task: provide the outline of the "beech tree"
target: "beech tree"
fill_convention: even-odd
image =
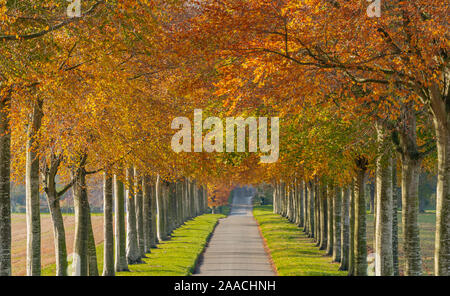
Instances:
[[[448,275],[450,259],[449,200],[449,88],[447,3],[442,0],[424,1],[382,1],[383,18],[371,19],[360,1],[243,1],[239,0],[177,1],[82,1],[81,17],[70,18],[65,1],[0,1],[0,239],[0,275],[11,275],[11,182],[26,184],[27,275],[40,275],[41,265],[39,189],[45,193],[53,225],[57,276],[67,275],[67,250],[61,203],[66,193],[72,191],[75,211],[75,233],[72,271],[73,275],[99,275],[88,193],[89,180],[103,175],[104,225],[104,276],[110,276],[138,263],[161,241],[168,240],[172,232],[186,221],[226,203],[232,187],[237,184],[273,184],[273,211],[300,227],[320,249],[350,275],[367,276],[367,238],[365,186],[369,177],[375,182],[374,195],[376,275],[399,275],[396,176],[401,174],[404,275],[422,275],[422,265],[419,234],[418,182],[421,169],[437,164],[435,256],[435,275]],[[280,135],[281,149],[278,163],[264,164],[257,159],[264,153],[175,153],[170,147],[171,135],[168,131],[173,119],[180,116],[190,117],[196,109],[203,109],[206,116],[280,117],[283,128]],[[113,197],[115,230],[113,235],[112,209]]]

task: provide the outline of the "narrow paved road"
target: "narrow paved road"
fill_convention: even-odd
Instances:
[[[205,251],[202,262],[195,275],[204,276],[271,276],[275,275],[272,268],[267,254],[264,249],[263,241],[261,237],[252,213],[251,197],[239,197],[235,196],[233,200],[233,205],[231,213],[227,218],[220,220]]]

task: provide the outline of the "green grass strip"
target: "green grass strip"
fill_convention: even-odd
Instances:
[[[263,236],[265,239],[279,276],[342,276],[347,275],[347,272],[339,271],[339,264],[331,263],[331,257],[325,257],[325,251],[320,251],[311,240],[303,233],[302,229],[291,223],[285,218],[273,213],[272,205],[267,205],[263,206],[255,206],[253,210],[254,215],[260,226]]]

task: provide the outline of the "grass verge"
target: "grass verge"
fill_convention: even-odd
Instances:
[[[145,255],[148,257],[143,259],[144,264],[132,265],[129,266],[130,272],[120,272],[116,274],[119,276],[186,276],[192,274],[199,256],[202,252],[212,231],[220,218],[225,218],[224,214],[205,214],[187,222],[182,226],[173,232],[170,240],[161,242],[157,248],[151,250],[151,253]],[[103,243],[97,247],[97,252],[98,266],[100,274],[103,268]],[[42,269],[42,275],[50,276],[55,274],[55,263]]]
[[[272,205],[266,205],[262,206],[254,206],[253,213],[261,229],[261,231],[266,241],[279,276],[345,276],[347,272],[338,271],[340,264],[332,263],[330,257],[326,257],[324,251],[320,251],[310,239],[302,231],[302,229],[291,223],[286,219],[278,215],[273,214]]]

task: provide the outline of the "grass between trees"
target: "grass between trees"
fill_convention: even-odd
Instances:
[[[279,276],[345,276],[348,272],[339,271],[339,264],[331,263],[331,257],[325,257],[325,251],[321,251],[316,247],[314,242],[303,233],[302,229],[291,223],[285,218],[273,213],[273,205],[264,205],[262,206],[255,206],[253,210],[254,215],[261,228],[262,234],[266,241]]]
[[[160,242],[156,248],[151,250],[151,253],[146,254],[147,258],[143,258],[144,264],[133,265],[129,265],[130,272],[120,272],[115,274],[119,276],[184,276],[191,275],[194,270],[198,258],[203,250],[219,219],[226,217],[225,214],[205,214],[187,222],[182,226],[174,231],[169,240]],[[98,267],[100,274],[103,269],[103,243],[97,246]],[[47,276],[55,275],[55,264],[46,266],[42,270],[42,275]],[[228,209],[223,210],[227,214]]]

